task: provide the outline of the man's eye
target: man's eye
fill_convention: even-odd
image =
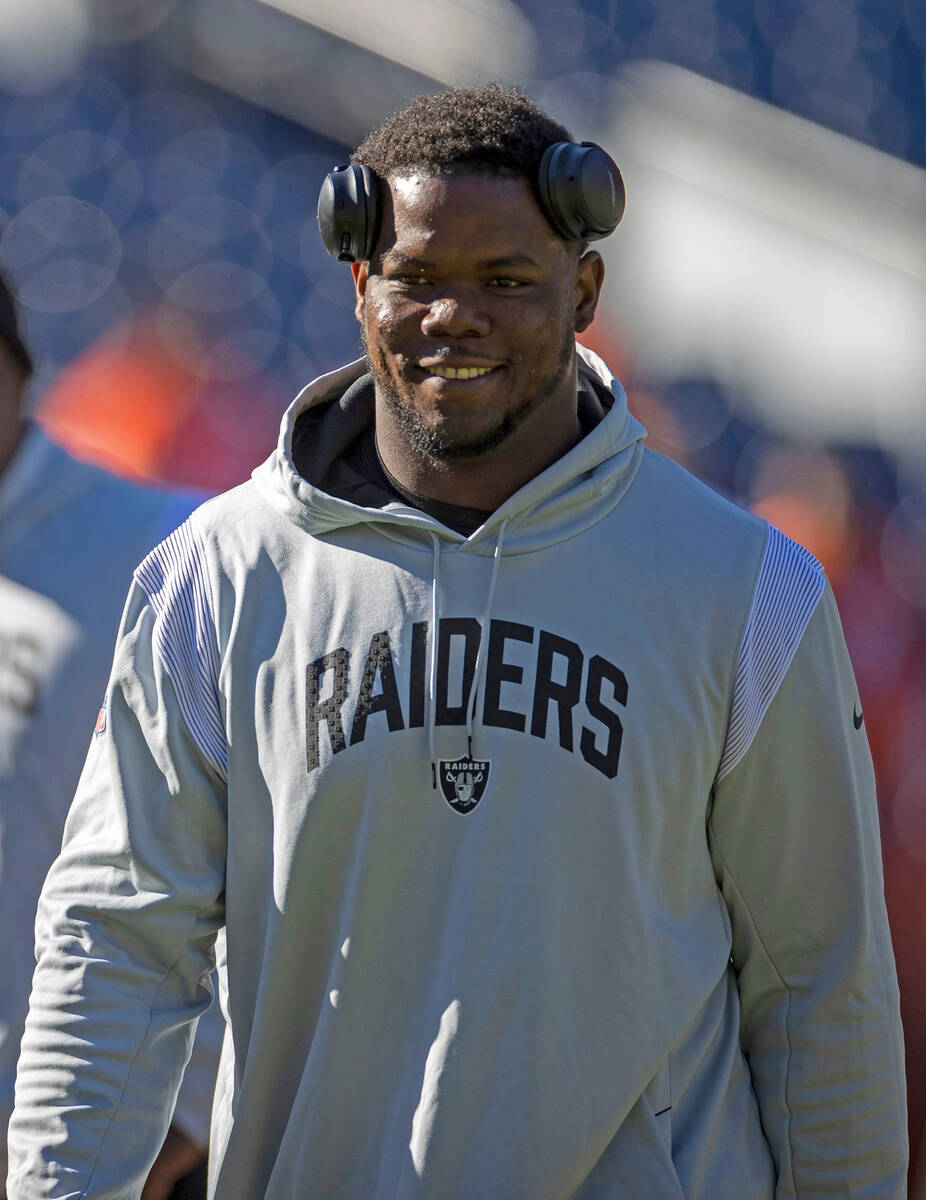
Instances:
[[[425,276],[418,274],[404,274],[391,277],[393,281],[408,286],[422,286],[430,282]]]
[[[495,277],[490,282],[490,286],[498,288],[511,289],[518,288],[526,286],[526,281],[509,277]]]

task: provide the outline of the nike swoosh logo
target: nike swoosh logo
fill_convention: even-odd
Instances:
[[[853,712],[853,722],[856,730],[860,729],[864,721],[864,715],[858,704],[855,704]]]

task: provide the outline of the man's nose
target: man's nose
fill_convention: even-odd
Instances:
[[[473,299],[458,293],[458,295],[445,295],[433,301],[429,306],[421,321],[422,330],[428,337],[484,337],[490,333],[490,321],[488,316]]]

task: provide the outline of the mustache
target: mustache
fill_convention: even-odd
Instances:
[[[462,343],[456,344],[450,343],[439,347],[428,346],[426,356],[429,361],[436,359],[440,361],[455,358],[471,356],[473,352],[472,343]]]
[[[439,346],[428,346],[420,356],[412,357],[403,354],[398,361],[393,357],[393,362],[400,376],[404,378],[410,378],[410,371],[417,365],[419,358],[426,356],[429,361],[437,360],[439,362],[455,358],[465,357],[472,354],[472,345],[465,341],[459,343],[449,342]],[[362,351],[369,365],[373,368],[373,357],[364,325],[361,321],[359,328],[360,340]],[[380,358],[385,358],[381,353]]]

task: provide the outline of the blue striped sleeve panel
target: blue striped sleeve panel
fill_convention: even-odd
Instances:
[[[227,739],[219,702],[218,676],[219,666],[217,642],[209,590],[196,537],[188,520],[154,549],[135,571],[135,579],[148,596],[155,615],[154,652],[166,669],[173,683],[181,713],[202,754],[223,780],[227,780]]]
[[[732,694],[729,723],[717,777],[718,783],[737,766],[748,750],[789,668],[805,630],[825,588],[825,575],[819,562],[808,550],[787,538],[775,528],[770,528],[764,556],[758,575],[752,602],[741,645]]]

